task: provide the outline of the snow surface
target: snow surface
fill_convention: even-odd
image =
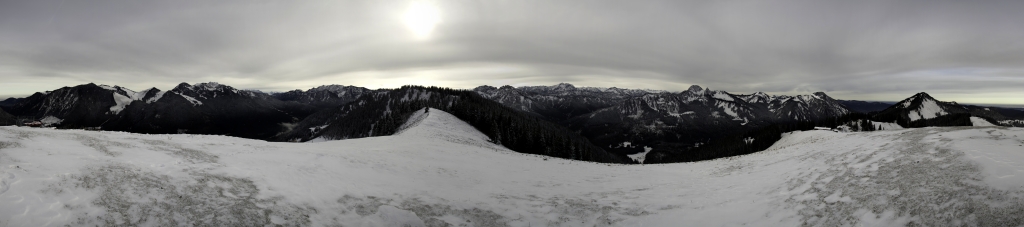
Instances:
[[[847,133],[812,131],[789,133],[768,150],[744,156],[693,163],[646,165],[614,165],[567,160],[516,153],[488,142],[483,134],[444,111],[432,109],[397,135],[316,143],[275,143],[222,136],[188,135],[155,135],[0,126],[0,222],[6,226],[166,225],[255,226],[275,225],[334,226],[667,226],[890,226],[914,223],[921,226],[975,225],[986,226],[1018,226],[1024,223],[1024,129],[988,127],[927,128]]]
[[[970,117],[970,119],[972,123],[973,126],[983,127],[986,126],[997,126],[993,124],[992,124],[986,120],[978,117]]]

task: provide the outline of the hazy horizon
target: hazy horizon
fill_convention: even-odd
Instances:
[[[917,92],[908,93],[906,97],[894,100],[878,100],[856,99],[849,99],[837,96],[827,91],[823,91],[831,97],[835,99],[844,100],[848,100],[889,103],[890,104],[898,102],[917,93]],[[1010,108],[1024,108],[1024,104],[977,103],[959,102],[958,100],[957,103],[969,105]],[[162,87],[151,86],[143,88],[137,88],[122,86],[133,91],[138,91],[156,87],[161,90],[169,90],[181,83],[187,83],[191,85],[206,82],[180,82],[172,86]],[[314,87],[279,90],[267,90],[235,87],[230,84],[219,83],[224,85],[231,86],[237,89],[246,90],[258,90],[262,92],[284,92],[294,90],[300,90],[305,91]],[[625,87],[610,86],[613,87],[628,89],[637,89],[660,90],[671,92],[682,92],[690,87],[673,90]],[[330,84],[322,84],[325,85],[337,85],[363,87],[371,89],[395,89],[400,87],[370,87],[354,85]],[[4,100],[10,98],[25,98],[32,94],[26,94],[24,95],[0,95],[0,100]],[[482,85],[467,87],[449,87],[456,89],[466,89],[470,90],[480,86],[487,86],[500,87],[505,85],[482,84]],[[770,95],[790,95],[811,94],[810,92],[806,93],[776,93],[764,92]],[[559,83],[553,84],[510,85],[514,87],[533,86],[553,86]],[[723,90],[735,95],[745,95],[760,91],[738,93],[733,91]],[[957,101],[955,100],[946,100],[938,97],[930,92],[923,91],[941,101]],[[64,87],[72,87],[80,84],[64,86],[37,92],[52,91]],[[596,87],[598,86],[586,86],[577,84],[569,83],[578,88],[585,87]],[[116,84],[107,84],[93,83],[99,85],[120,86]],[[709,87],[700,86],[707,89],[722,90]],[[420,85],[423,86],[437,86],[435,85]],[[609,88],[611,87],[597,87],[599,88]]]

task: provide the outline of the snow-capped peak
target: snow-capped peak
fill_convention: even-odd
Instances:
[[[920,92],[915,94],[912,96],[899,102],[880,114],[895,117],[904,118],[910,121],[929,119],[945,115],[956,113],[964,113],[968,111],[955,103],[947,102],[941,102],[924,92]]]
[[[755,92],[755,93],[748,95],[742,96],[744,101],[748,102],[749,103],[767,103],[771,101],[771,96],[763,92]]]
[[[307,92],[328,91],[337,93],[341,93],[347,91],[345,90],[353,88],[353,86],[348,86],[332,84],[333,85],[323,85],[307,90]]]
[[[222,85],[216,82],[208,82],[206,83],[200,83],[193,86],[195,88],[200,88],[205,89],[211,91],[218,90],[221,86]]]

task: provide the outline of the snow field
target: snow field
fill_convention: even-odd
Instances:
[[[517,153],[487,142],[486,136],[443,111],[432,109],[426,114],[415,114],[398,135],[315,143],[274,143],[221,136],[179,135],[157,135],[9,127],[0,128],[0,225],[23,226],[143,225],[148,226],[202,225],[395,226],[782,226],[894,226],[912,223],[928,226],[956,225],[1013,226],[1024,224],[1024,174],[1019,166],[1024,160],[1024,129],[989,127],[930,128],[850,133],[811,131],[791,133],[764,152],[704,162],[651,165],[611,165],[567,160]]]

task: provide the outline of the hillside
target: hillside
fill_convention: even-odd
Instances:
[[[601,148],[620,155],[635,155],[651,150],[655,153],[686,150],[711,140],[756,129],[773,123],[803,121],[813,121],[843,116],[851,112],[836,100],[821,92],[812,94],[791,96],[779,95],[772,96],[762,92],[746,95],[739,95],[694,85],[682,92],[673,92],[637,89],[578,87],[565,83],[552,86],[496,87],[480,86],[473,90],[480,95],[514,109],[539,116],[550,121],[563,125],[582,135]]]
[[[16,123],[16,117],[8,113],[2,109],[0,109],[0,126],[11,125],[17,124]]]
[[[400,127],[410,115],[427,107],[446,111],[465,121],[488,136],[493,142],[522,153],[538,154],[561,158],[609,163],[633,163],[626,155],[612,154],[594,145],[587,139],[559,125],[542,119],[533,115],[512,109],[499,103],[486,99],[471,91],[435,87],[405,86],[399,89],[376,93],[364,96],[348,104],[328,109],[315,113],[295,124],[292,130],[282,133],[276,137],[276,141],[336,140],[391,135],[399,131]]]
[[[954,102],[945,102],[939,101],[926,93],[920,92],[895,104],[888,108],[879,112],[873,116],[877,121],[888,122],[898,122],[902,125],[906,125],[916,121],[925,121],[942,117],[969,113],[968,109]],[[940,125],[930,124],[936,126],[948,126],[944,124]]]
[[[981,226],[1018,226],[1024,224],[1024,158],[1019,147],[1024,146],[1024,128],[960,127],[910,129],[856,133],[809,131],[788,134],[765,152],[703,162],[654,165],[614,165],[556,159],[517,153],[487,142],[485,136],[470,125],[443,111],[431,110],[425,114],[413,115],[396,135],[314,143],[275,143],[221,136],[183,135],[156,135],[8,127],[0,127],[0,213],[0,220],[11,226],[162,225],[199,225],[406,226],[677,226],[681,223],[697,226],[896,226],[909,225],[940,226],[956,223]]]

